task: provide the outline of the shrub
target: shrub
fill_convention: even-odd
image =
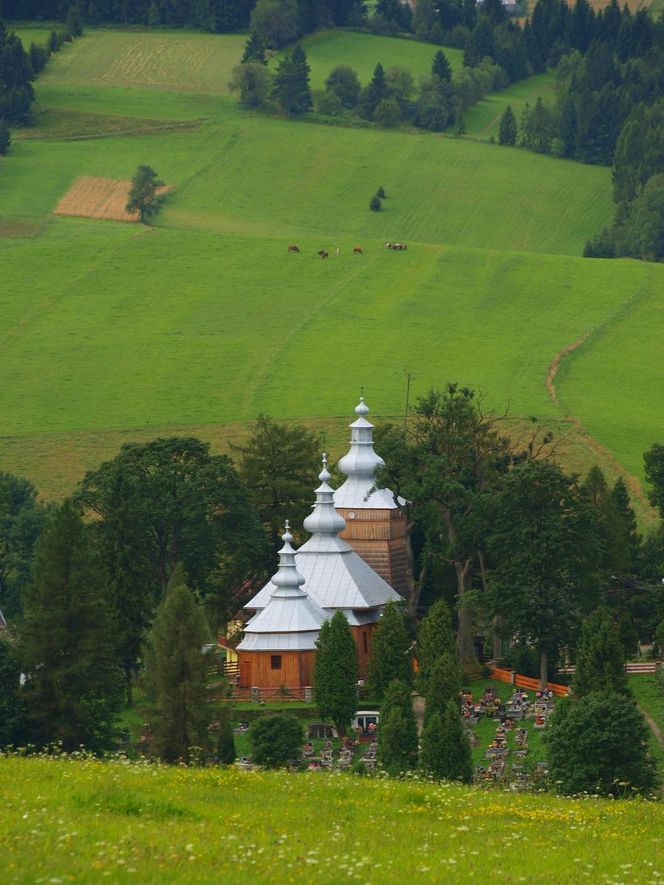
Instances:
[[[278,768],[299,760],[304,739],[304,732],[302,724],[293,716],[289,714],[275,714],[259,718],[250,728],[249,735],[252,748],[252,756],[254,762],[267,768]]]
[[[338,116],[344,113],[344,107],[340,99],[336,93],[332,91],[325,91],[314,94],[314,106],[317,113],[323,114],[329,116]]]
[[[357,106],[361,91],[361,85],[357,74],[350,66],[338,66],[333,69],[325,82],[326,91],[334,94],[345,108],[351,109]]]
[[[401,112],[398,102],[393,98],[387,98],[380,101],[373,113],[373,120],[379,125],[390,128],[397,126],[401,119]]]
[[[369,207],[372,212],[376,212],[380,211],[382,207],[382,203],[380,199],[376,194],[371,199]]]

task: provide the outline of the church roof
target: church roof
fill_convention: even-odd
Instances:
[[[283,538],[284,544],[280,552],[279,566],[269,585],[271,592],[265,606],[246,624],[244,637],[237,650],[296,650],[313,649],[320,628],[328,616],[302,589],[306,579],[299,573],[295,563],[295,551],[291,544],[292,539],[287,522]]]
[[[327,469],[327,458],[323,455],[323,469],[319,475],[322,484],[316,489],[316,500],[311,513],[304,521],[304,528],[313,533],[295,554],[295,563],[305,582],[306,593],[315,605],[327,612],[338,609],[351,610],[377,610],[391,600],[397,600],[401,598],[396,591],[359,556],[351,546],[337,535],[345,528],[345,521],[335,509],[333,489],[329,485],[330,474]],[[249,609],[265,609],[274,594],[274,577],[245,607]]]
[[[347,454],[340,459],[338,467],[348,478],[334,494],[334,502],[337,507],[348,509],[396,509],[399,505],[395,502],[393,494],[389,489],[373,489],[376,470],[384,465],[384,461],[375,451],[373,445],[373,425],[365,418],[370,411],[362,396],[358,405],[355,409],[358,418],[350,424],[351,434],[350,448]],[[406,503],[400,499],[401,505]]]

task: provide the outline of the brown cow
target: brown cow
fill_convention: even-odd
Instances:
[[[329,252],[324,250],[319,250],[317,254],[319,255],[321,259],[328,258],[329,256]]]
[[[288,253],[300,253],[300,248],[296,245],[289,245],[288,248]]]
[[[361,247],[356,245],[356,246],[353,247],[353,254],[363,254],[363,251]]]

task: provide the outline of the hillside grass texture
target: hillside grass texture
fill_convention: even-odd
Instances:
[[[642,451],[660,435],[660,417],[653,405],[664,397],[664,378],[657,370],[657,321],[663,307],[662,267],[630,261],[591,261],[578,258],[584,242],[612,218],[610,171],[462,138],[300,123],[241,112],[225,91],[230,71],[239,58],[244,38],[191,33],[92,31],[56,55],[38,82],[35,126],[19,132],[0,173],[0,257],[3,273],[0,328],[0,466],[33,477],[46,495],[60,494],[122,441],[173,432],[197,432],[220,448],[262,410],[281,418],[307,418],[344,444],[346,416],[362,383],[377,415],[403,414],[406,370],[413,372],[413,396],[453,379],[485,391],[488,405],[517,419],[536,416],[573,433],[571,463],[584,469],[596,459],[616,474],[623,467],[640,477]],[[125,179],[147,161],[173,189],[155,228],[54,216],[53,208],[80,175]],[[435,46],[356,33],[325,32],[305,41],[315,76],[325,77],[336,59],[372,70],[375,58],[426,72]],[[546,376],[557,353],[586,335],[585,344],[563,361],[555,380],[557,403],[547,393]],[[545,83],[535,78],[499,95],[516,108]],[[484,138],[494,112],[478,106],[475,131]],[[368,212],[369,199],[379,185],[389,194],[380,213]],[[408,241],[407,254],[384,250],[385,240]],[[301,255],[286,254],[290,242],[300,245]],[[331,252],[326,262],[315,255],[323,247]],[[365,255],[349,254],[358,243]]]
[[[81,882],[124,881],[324,882],[361,881],[405,882],[473,881],[482,876],[489,881],[535,881],[544,883],[611,882],[636,883],[657,882],[664,829],[664,806],[640,801],[562,800],[546,795],[521,795],[449,785],[358,778],[351,775],[300,774],[173,768],[137,764],[7,757],[0,759],[0,841],[3,847],[3,879],[7,883],[74,879]]]

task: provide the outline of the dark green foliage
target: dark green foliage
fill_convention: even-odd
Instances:
[[[636,515],[631,505],[630,496],[623,478],[619,477],[611,493],[614,501],[623,527],[623,531],[626,538],[630,557],[630,565],[632,570],[636,569],[636,564],[640,548],[641,540],[637,527]]]
[[[64,750],[71,751],[83,746],[94,751],[109,749],[115,734],[116,715],[122,700],[122,672],[118,664],[112,618],[102,564],[93,543],[93,527],[85,525],[78,511],[71,501],[66,501],[52,516],[40,539],[35,557],[34,580],[24,593],[24,617],[20,628],[19,659],[22,669],[29,677],[23,695],[28,711],[32,741],[41,746],[60,740]]]
[[[71,34],[72,37],[80,37],[83,33],[83,26],[80,9],[77,5],[71,5],[68,10],[65,22],[67,31]]]
[[[11,135],[8,124],[4,120],[0,119],[0,156],[5,156],[8,152],[11,142]]]
[[[376,195],[380,200],[384,200],[386,198],[386,194],[384,189],[381,185],[377,190]]]
[[[425,711],[426,721],[436,712],[442,715],[450,702],[454,702],[458,708],[462,679],[457,657],[454,651],[447,650],[434,662],[425,692],[426,706]]]
[[[267,48],[279,49],[293,42],[298,37],[298,13],[296,0],[258,0],[251,14],[251,31],[257,33]]]
[[[369,207],[372,212],[376,212],[380,211],[382,207],[382,203],[380,198],[375,194],[370,201]]]
[[[363,90],[360,101],[360,113],[366,119],[373,119],[373,115],[376,108],[381,101],[388,97],[388,89],[383,66],[379,62],[375,67],[373,75],[371,80],[367,87]]]
[[[319,437],[305,427],[295,424],[277,423],[268,416],[260,415],[253,424],[248,440],[241,446],[233,446],[233,452],[238,454],[238,472],[250,492],[253,503],[270,538],[272,546],[272,567],[276,568],[284,522],[288,518],[294,526],[300,526],[311,509],[312,490],[316,484]]]
[[[266,47],[261,37],[256,31],[252,31],[245,45],[243,56],[241,60],[241,64],[250,63],[257,63],[263,65],[267,65]]]
[[[116,533],[123,513],[130,515],[136,530],[125,539],[132,548],[125,554],[138,564],[147,559],[150,568],[142,569],[147,592],[157,601],[163,593],[178,562],[182,562],[190,581],[214,607],[219,617],[228,617],[237,606],[236,589],[254,575],[263,574],[267,550],[265,535],[247,490],[227,457],[210,455],[208,444],[194,438],[161,438],[146,444],[126,444],[115,458],[84,476],[79,496],[86,509],[101,519],[104,531]],[[121,502],[115,492],[119,475],[123,478],[125,501]]]
[[[164,183],[157,179],[157,174],[149,165],[140,165],[132,179],[132,185],[126,207],[128,213],[138,212],[140,223],[147,224],[155,217],[164,199],[158,194]]]
[[[601,469],[595,465],[590,471],[582,487],[594,510],[602,548],[600,559],[600,569],[607,580],[612,574],[629,572],[632,564],[632,552],[628,528],[619,510],[617,501],[609,489]]]
[[[417,725],[413,711],[410,687],[402,680],[394,680],[387,688],[381,706],[381,716],[378,730],[377,753],[378,761],[386,772],[394,776],[414,769],[417,763],[418,743]]]
[[[31,82],[34,76],[29,56],[25,51],[19,38],[12,33],[8,33],[0,17],[0,119],[9,124],[27,124],[30,119],[30,108],[34,98],[34,93]]]
[[[596,693],[614,693],[630,695],[624,666],[625,658],[625,651],[616,628],[608,612],[604,610],[598,610],[585,620],[577,647],[573,688],[575,697],[580,697]]]
[[[291,55],[285,57],[280,61],[274,77],[272,95],[289,115],[300,115],[309,111],[312,106],[312,98],[309,86],[309,67],[306,60],[306,55],[299,43],[294,49]]]
[[[257,719],[251,726],[249,734],[252,750],[252,762],[267,768],[279,768],[299,761],[301,757],[301,751],[304,739],[304,731],[301,722],[293,716],[288,714],[273,714]]]
[[[209,749],[208,730],[213,713],[207,684],[208,676],[208,662],[202,650],[209,639],[209,631],[203,610],[195,596],[187,586],[179,582],[169,588],[157,610],[154,622],[149,634],[147,646],[145,684],[149,700],[149,722],[152,735],[151,750],[165,762],[190,761],[198,759],[200,752]],[[174,579],[179,581],[181,575],[175,572]]]
[[[543,103],[542,98],[538,97],[535,106],[532,110],[526,102],[521,121],[519,135],[519,145],[535,152],[547,154],[551,152],[552,142],[555,135],[555,122],[553,113],[549,107]]]
[[[0,473],[0,609],[8,619],[13,619],[20,615],[22,608],[22,594],[30,579],[31,567],[35,546],[44,527],[48,509],[37,501],[37,490],[29,481],[6,473]],[[2,153],[1,146],[2,128],[0,124],[0,153]]]
[[[545,736],[551,781],[560,792],[566,794],[594,793],[604,796],[622,796],[637,793],[648,795],[654,791],[659,781],[656,768],[648,753],[649,732],[645,721],[632,699],[621,694],[591,694],[580,700],[565,699],[558,705]]]
[[[661,517],[664,519],[664,445],[655,442],[651,447],[644,455],[644,463],[646,480],[650,484],[649,499],[659,512]]]
[[[472,761],[470,745],[459,711],[458,700],[448,702],[442,713],[437,711],[429,717],[422,734],[420,761],[420,767],[433,778],[471,783],[472,777]]]
[[[442,50],[438,50],[434,57],[432,65],[432,76],[437,77],[440,81],[449,83],[452,79],[452,72],[451,67],[447,58]]]
[[[421,83],[416,109],[416,121],[418,126],[431,131],[444,131],[455,119],[455,104],[456,100],[454,88],[435,77]]]
[[[368,667],[368,684],[371,697],[381,700],[390,682],[400,680],[410,686],[412,682],[411,651],[411,641],[406,628],[405,616],[401,605],[390,601],[385,608],[372,638],[371,655]]]
[[[394,128],[401,120],[401,112],[398,102],[392,97],[381,100],[375,109],[373,115],[373,121],[379,125],[388,128]]]
[[[499,137],[499,145],[513,146],[516,144],[517,132],[517,124],[515,116],[510,105],[508,105],[500,120]]]
[[[314,675],[314,695],[318,710],[323,719],[331,719],[335,724],[340,734],[345,733],[357,708],[357,657],[355,644],[349,624],[342,612],[337,611],[330,620],[324,622],[317,640]]]
[[[326,90],[336,94],[344,108],[348,109],[352,109],[356,107],[358,103],[361,90],[360,82],[356,72],[351,68],[347,66],[338,66],[333,69],[325,82]]]
[[[9,638],[0,635],[0,748],[23,745],[27,740],[28,736],[25,706],[20,695],[19,691],[21,668],[16,653],[16,648]]]
[[[455,639],[452,627],[451,613],[447,602],[443,599],[439,599],[431,607],[421,622],[417,638],[416,655],[419,667],[417,682],[418,691],[422,694],[426,694],[430,676],[437,661],[446,653],[456,654]]]
[[[595,520],[589,503],[573,478],[549,461],[528,459],[515,467],[503,480],[502,487],[491,508],[491,529],[488,548],[493,563],[486,602],[490,616],[498,616],[504,626],[516,640],[536,647],[540,655],[542,684],[548,680],[548,659],[560,645],[569,641],[583,613],[594,607],[597,590],[597,570],[600,547]]]
[[[260,63],[245,62],[234,68],[229,86],[230,91],[239,93],[241,106],[249,109],[263,107],[271,94],[272,86],[272,73],[265,65]]]
[[[233,733],[232,716],[232,710],[229,704],[224,704],[218,714],[217,718],[218,726],[217,730],[216,753],[218,761],[222,764],[229,765],[235,762],[237,755]]]

